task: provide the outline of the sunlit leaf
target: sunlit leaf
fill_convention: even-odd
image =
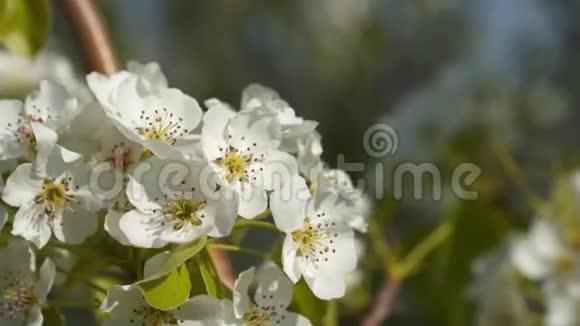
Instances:
[[[176,308],[185,302],[190,296],[191,285],[189,272],[185,264],[183,264],[168,274],[160,278],[144,282],[140,282],[139,285],[145,299],[152,307],[163,310],[168,310]]]
[[[32,56],[38,52],[44,45],[48,37],[49,23],[49,7],[48,0],[0,0],[0,40],[8,49],[21,55]]]

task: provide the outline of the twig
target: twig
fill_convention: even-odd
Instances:
[[[91,70],[109,75],[117,71],[119,67],[115,53],[112,46],[107,28],[102,16],[97,8],[93,0],[60,0],[61,5],[71,22],[82,46],[87,63]]]
[[[119,70],[118,61],[113,48],[106,25],[100,13],[93,0],[60,0],[60,3],[70,20],[73,27],[76,31],[84,52],[88,67],[90,71],[96,71],[108,75],[110,75]],[[232,289],[235,277],[234,270],[227,254],[221,250],[215,249],[210,249],[210,256],[213,261],[218,274],[223,283]]]
[[[384,285],[376,299],[372,309],[366,316],[362,324],[364,326],[379,326],[392,315],[395,308],[396,300],[400,290],[401,282],[395,278],[387,279]]]

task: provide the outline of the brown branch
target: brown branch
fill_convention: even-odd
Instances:
[[[400,289],[401,283],[399,279],[388,279],[381,290],[370,312],[366,316],[362,324],[364,326],[379,326],[392,315]]]
[[[69,18],[73,28],[76,32],[83,49],[89,71],[96,71],[108,75],[112,74],[119,70],[118,61],[110,39],[106,24],[101,14],[93,0],[60,0],[61,6]],[[234,270],[227,254],[219,249],[211,248],[209,252],[219,277],[225,285],[231,288],[233,287],[235,276]]]
[[[93,0],[60,0],[61,5],[68,17],[73,27],[82,46],[87,64],[91,71],[96,71],[108,75],[112,74],[117,71],[119,67],[106,25],[100,12],[97,8]]]

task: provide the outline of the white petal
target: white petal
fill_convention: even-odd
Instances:
[[[284,309],[288,307],[292,299],[293,285],[286,275],[274,264],[268,264],[258,270],[256,277],[257,286],[254,298],[255,303],[261,306],[275,306],[278,308]]]
[[[143,212],[149,212],[162,209],[162,207],[156,202],[150,199],[150,195],[147,190],[144,184],[148,181],[139,181],[130,176],[126,191],[127,197],[131,204],[138,209]]]
[[[52,222],[52,229],[56,238],[64,243],[75,244],[82,244],[86,239],[97,231],[98,218],[95,212],[86,210],[79,205],[76,205],[71,207],[71,211],[67,210],[61,215],[57,215]]]
[[[129,246],[130,242],[120,227],[120,218],[127,212],[120,211],[112,208],[108,210],[108,211],[105,217],[105,221],[104,228],[111,236],[125,246]]]
[[[198,295],[190,299],[173,312],[178,319],[189,321],[203,321],[203,325],[209,325],[213,322],[217,324],[216,320],[220,314],[220,301],[216,298],[206,295]]]
[[[117,104],[117,94],[120,84],[131,75],[125,71],[116,73],[109,77],[95,72],[90,73],[86,78],[89,87],[99,102],[105,109],[110,111],[116,109]]]
[[[33,305],[30,309],[28,313],[28,317],[26,322],[25,325],[28,326],[39,326],[43,325],[43,323],[44,319],[42,314],[41,307],[37,305]]]
[[[541,219],[534,223],[529,235],[529,243],[534,248],[531,248],[537,256],[543,259],[550,260],[556,259],[565,252],[563,241],[559,232],[556,226],[545,220]]]
[[[41,82],[39,91],[34,92],[25,100],[25,111],[28,115],[33,117],[44,123],[51,128],[63,128],[80,112],[76,98],[72,97],[65,88],[58,84],[46,80]]]
[[[56,145],[57,139],[58,137],[55,131],[49,128],[45,125],[41,123],[35,122],[31,122],[31,127],[34,133],[37,143],[36,147],[37,151],[36,158],[33,164],[33,174],[40,176],[46,176],[47,171],[47,167],[48,161]]]
[[[26,142],[22,140],[21,133],[19,132],[19,128],[26,128],[25,123],[23,104],[20,100],[0,100],[0,110],[3,114],[1,123],[0,124],[0,160],[4,160],[23,157],[27,155],[28,148]]]
[[[306,214],[307,203],[310,197],[310,192],[305,181],[302,177],[296,175],[292,180],[292,182],[286,184],[280,189],[271,193],[270,198],[270,207],[276,226],[281,230],[288,233],[297,229],[303,224]]]
[[[204,115],[203,119],[202,136],[201,141],[203,150],[208,160],[212,161],[221,156],[219,149],[227,147],[226,135],[226,127],[230,119],[235,116],[235,112],[230,107],[216,99],[211,99],[204,102],[209,109]]]
[[[511,260],[518,270],[526,276],[534,280],[538,280],[542,279],[548,275],[550,271],[550,267],[549,262],[545,261],[536,255],[526,238],[522,236],[512,240],[510,252]]]
[[[134,246],[145,248],[159,248],[164,246],[168,243],[159,238],[158,232],[160,225],[148,215],[142,213],[138,210],[133,210],[128,212],[121,217],[120,224],[121,229],[126,236],[130,243]]]
[[[313,293],[319,298],[325,300],[329,300],[343,297],[345,295],[346,287],[346,276],[339,274],[329,273],[324,275],[320,275],[315,278],[304,276],[305,280],[311,289]]]
[[[231,193],[224,188],[222,188],[217,193],[217,199],[207,199],[207,204],[203,211],[204,216],[204,223],[210,223],[214,226],[209,235],[213,237],[223,237],[230,234],[234,226],[237,216],[239,205],[239,197],[236,192]]]
[[[233,305],[236,317],[241,318],[247,312],[248,312],[252,305],[249,295],[249,291],[254,279],[255,273],[255,269],[256,268],[252,267],[247,270],[240,273],[234,284],[233,295]]]
[[[152,62],[145,64],[141,64],[134,61],[130,61],[127,66],[127,70],[132,73],[137,74],[140,78],[140,80],[145,91],[149,91],[158,90],[164,89],[168,87],[168,82],[166,78],[161,69],[160,65],[156,62]]]
[[[45,301],[47,296],[52,288],[56,273],[56,269],[55,265],[50,258],[46,258],[40,269],[39,274],[39,278],[38,285],[36,289],[37,293],[37,299],[41,300],[41,303]]]
[[[133,325],[145,325],[142,314],[136,313],[139,311],[148,307],[139,289],[135,287],[121,287],[117,286],[109,291],[108,297],[102,308],[106,311],[110,311],[108,318],[103,322],[103,326]]]
[[[290,154],[278,151],[275,151],[268,154],[265,161],[259,164],[263,169],[259,184],[254,182],[251,182],[255,185],[266,190],[273,190],[280,189],[283,185],[292,181],[293,177],[298,174],[298,169],[296,159],[292,156]],[[250,175],[250,180],[253,180],[251,173]]]
[[[285,312],[284,315],[284,319],[280,320],[280,323],[275,325],[288,326],[310,326],[312,325],[310,321],[305,317],[301,315],[295,313],[289,312]]]
[[[45,214],[44,209],[40,206],[31,202],[21,206],[19,210],[15,214],[12,231],[12,234],[19,236],[35,244],[39,248],[44,247],[49,240],[52,234],[49,221],[49,217]]]
[[[238,213],[241,217],[245,218],[250,219],[260,214],[266,210],[268,202],[267,196],[265,191],[261,189],[247,183],[241,183],[240,190],[240,204]]]
[[[284,240],[282,253],[282,257],[283,267],[284,271],[293,283],[297,283],[302,276],[302,271],[303,269],[297,256],[297,247],[294,242],[291,235],[289,233]]]
[[[34,198],[41,188],[42,184],[42,180],[32,178],[32,172],[33,174],[32,164],[26,163],[18,166],[8,178],[2,194],[2,199],[9,205],[17,207],[33,202]]]
[[[279,147],[281,138],[281,129],[275,115],[269,114],[260,114],[253,112],[240,112],[230,120],[227,127],[228,137],[231,135],[231,139],[229,139],[229,143],[236,148],[253,148],[255,152],[269,152],[274,151]]]

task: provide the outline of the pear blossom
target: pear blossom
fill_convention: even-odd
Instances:
[[[511,244],[511,258],[513,263],[522,274],[531,280],[537,281],[548,280],[558,280],[567,283],[572,290],[580,297],[580,253],[566,242],[561,231],[557,225],[544,219],[540,219],[533,223],[528,235],[521,235],[514,238]]]
[[[338,169],[329,169],[321,159],[322,149],[320,135],[313,133],[302,142],[299,142],[298,148],[297,159],[299,172],[305,179],[311,192],[322,191],[334,191],[347,202],[347,206],[349,211],[348,225],[361,232],[366,232],[368,224],[368,219],[371,209],[371,204],[369,199],[361,189],[355,187],[350,177],[345,171]]]
[[[272,264],[266,264],[256,272],[254,266],[241,273],[235,282],[233,293],[233,301],[226,299],[221,301],[222,309],[222,326],[267,325],[306,326],[311,324],[309,320],[303,316],[292,312],[286,311],[292,300],[292,283],[283,273],[278,267]]]
[[[286,233],[282,251],[282,258],[284,270],[291,280],[296,283],[302,276],[316,296],[322,299],[329,299],[341,297],[345,294],[347,275],[356,268],[357,252],[353,229],[347,223],[349,211],[347,202],[334,191],[325,191],[317,192],[311,195],[305,181],[300,177],[295,177],[293,181],[277,191],[272,192],[270,199],[270,205],[275,224],[278,228]]]
[[[259,110],[269,111],[277,116],[282,132],[280,149],[287,152],[296,153],[298,149],[298,145],[301,140],[306,138],[313,133],[318,124],[317,122],[310,120],[306,120],[301,117],[297,117],[293,108],[285,101],[281,99],[278,93],[273,90],[258,84],[252,84],[244,89],[242,97],[242,111]]]
[[[206,164],[193,161],[181,162],[177,161],[171,162],[153,158],[149,161],[152,165],[152,169],[141,176],[136,175],[131,176],[127,188],[127,198],[135,208],[122,216],[119,222],[120,229],[132,245],[142,247],[161,247],[169,243],[187,243],[205,235],[216,237],[228,236],[233,227],[237,214],[239,201],[237,195],[222,188],[216,191],[215,178],[212,178],[211,170]],[[173,179],[168,178],[170,173],[177,173]]]
[[[103,324],[105,326],[130,325],[144,325],[167,326],[175,325],[196,326],[206,326],[219,325],[217,320],[220,307],[218,299],[205,295],[199,295],[189,299],[184,303],[175,309],[166,311],[157,309],[149,305],[144,298],[137,286],[116,286],[109,290],[108,295],[106,299],[101,306],[101,310],[109,314]]]
[[[276,116],[268,112],[253,111],[236,113],[226,104],[214,99],[205,102],[209,109],[204,116],[201,141],[204,155],[218,176],[219,183],[223,186],[232,189],[240,194],[240,201],[239,215],[245,218],[251,218],[263,212],[267,207],[267,191],[274,190],[297,173],[296,161],[294,157],[279,150],[281,133],[279,124]]]
[[[162,158],[171,158],[178,159],[196,151],[199,144],[199,136],[193,133],[201,121],[202,111],[196,100],[177,89],[166,87],[166,82],[160,71],[139,66],[135,70],[139,73],[121,72],[109,78],[96,74],[92,74],[87,77],[88,83],[108,117],[112,119],[120,132],[133,142],[140,143],[153,153]]]
[[[500,248],[484,255],[476,260],[472,267],[474,278],[473,284],[468,288],[468,294],[477,304],[477,312],[475,318],[475,326],[482,326],[509,325],[518,326],[525,326],[531,324],[531,315],[524,295],[522,291],[518,286],[517,278],[515,276],[515,268],[511,262],[506,248]]]
[[[61,156],[51,156],[55,159],[47,160],[43,175],[38,173],[38,169],[34,168],[32,163],[25,163],[18,166],[8,178],[2,196],[3,201],[10,205],[19,208],[14,217],[12,233],[34,243],[37,247],[41,248],[50,240],[52,233],[59,240],[66,243],[77,244],[82,243],[86,238],[97,230],[97,221],[96,212],[100,204],[91,194],[86,185],[81,185],[75,177],[83,169],[82,165],[64,163]]]
[[[12,239],[6,247],[0,248],[0,324],[7,326],[39,326],[43,325],[43,316],[41,310],[43,306],[46,302],[46,298],[51,289],[56,272],[55,267],[51,260],[47,258],[42,265],[39,271],[36,270],[36,259],[34,253],[26,242],[22,240]]]
[[[16,158],[24,158],[28,160],[34,160],[38,144],[44,142],[51,142],[56,143],[56,138],[45,139],[44,134],[37,134],[33,128],[33,123],[42,124],[53,132],[58,134],[80,111],[76,98],[72,97],[62,86],[44,80],[40,85],[40,89],[31,93],[23,104],[20,100],[0,100],[0,107],[4,115],[3,127],[0,131],[0,160]],[[76,160],[78,156],[63,148],[62,151],[67,161]]]

